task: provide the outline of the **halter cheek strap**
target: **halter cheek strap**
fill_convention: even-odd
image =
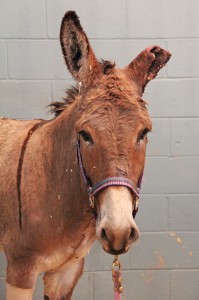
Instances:
[[[92,187],[89,179],[86,174],[86,172],[83,166],[83,163],[80,148],[80,141],[78,140],[76,145],[77,147],[77,155],[80,172],[84,182],[87,188],[87,190],[89,197],[90,206],[94,209],[94,197],[101,191],[110,186],[124,186],[128,188],[136,198],[134,207],[133,212],[133,216],[134,218],[138,210],[138,202],[140,195],[140,191],[142,180],[142,175],[140,178],[138,184],[138,186],[135,186],[135,184],[127,178],[121,177],[110,177],[103,180],[96,184]]]

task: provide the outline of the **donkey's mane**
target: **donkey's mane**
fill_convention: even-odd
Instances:
[[[76,86],[70,86],[72,87],[66,90],[66,95],[63,99],[63,101],[53,102],[50,105],[51,111],[54,115],[56,117],[60,115],[67,107],[68,106],[75,102],[77,96],[79,93],[79,88]]]

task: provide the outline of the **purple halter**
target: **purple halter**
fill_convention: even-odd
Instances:
[[[140,195],[140,191],[142,180],[142,175],[141,175],[137,186],[131,181],[129,179],[122,177],[110,177],[103,180],[96,184],[92,187],[84,169],[83,164],[80,148],[80,141],[78,140],[76,144],[77,148],[77,155],[80,172],[84,182],[87,188],[87,190],[89,197],[90,206],[94,209],[94,199],[95,195],[104,189],[110,186],[124,186],[128,188],[136,197],[135,203],[133,211],[133,218],[135,218],[135,216],[138,210],[138,202]]]

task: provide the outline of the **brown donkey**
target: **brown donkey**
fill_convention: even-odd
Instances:
[[[71,11],[65,14],[61,26],[60,38],[63,53],[68,69],[79,84],[67,92],[65,102],[51,104],[56,117],[50,121],[39,120],[25,121],[6,119],[0,119],[0,247],[5,253],[7,260],[7,300],[31,300],[38,274],[44,271],[44,299],[57,300],[70,299],[75,285],[82,274],[85,256],[96,238],[97,238],[106,252],[113,254],[125,253],[133,242],[137,240],[139,232],[134,220],[139,196],[140,183],[144,168],[147,134],[151,129],[152,125],[146,109],[146,104],[141,97],[147,83],[153,79],[170,58],[170,53],[157,46],[150,47],[143,51],[125,69],[119,69],[111,62],[97,60],[75,13]]]

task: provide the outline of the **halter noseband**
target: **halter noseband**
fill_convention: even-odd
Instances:
[[[80,142],[78,139],[76,144],[77,148],[77,155],[80,172],[84,182],[87,188],[87,190],[89,197],[90,206],[94,209],[94,199],[95,195],[106,188],[110,186],[124,186],[128,188],[136,197],[135,203],[133,211],[133,218],[134,218],[138,210],[138,202],[140,195],[140,191],[142,179],[142,175],[140,178],[138,184],[138,186],[135,186],[135,184],[127,178],[121,177],[110,177],[103,180],[93,186],[92,187],[89,179],[86,174],[83,164],[80,148]]]

